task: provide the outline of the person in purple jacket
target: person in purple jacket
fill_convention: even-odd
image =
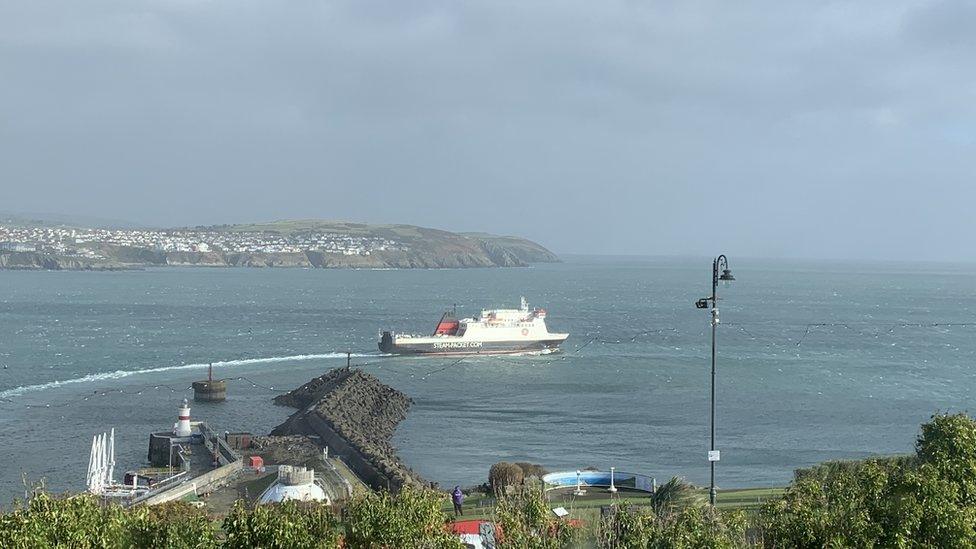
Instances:
[[[462,505],[464,496],[459,486],[455,486],[451,494],[453,503],[455,516],[463,516]]]

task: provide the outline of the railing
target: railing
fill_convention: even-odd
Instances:
[[[609,487],[611,483],[611,471],[566,471],[547,474],[542,477],[546,490],[562,488],[575,487],[578,481],[581,486],[596,486]],[[656,478],[645,475],[617,471],[613,471],[613,485],[617,488],[634,490],[643,492],[652,493],[656,490]]]
[[[227,444],[225,440],[205,423],[200,422],[198,427],[207,447],[212,450],[216,447],[216,454],[221,465],[226,465],[235,461],[241,460],[242,456],[235,451]]]

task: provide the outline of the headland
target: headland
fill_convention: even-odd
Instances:
[[[43,270],[113,270],[171,266],[235,267],[364,268],[369,269],[520,267],[535,263],[558,262],[559,258],[541,245],[524,238],[477,233],[459,233],[410,225],[382,225],[314,220],[293,220],[254,224],[205,226],[165,229],[76,227],[21,220],[0,221],[0,269]]]

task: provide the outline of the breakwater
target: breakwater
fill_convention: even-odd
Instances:
[[[412,401],[408,396],[382,383],[375,377],[360,370],[344,367],[334,369],[285,394],[274,398],[276,404],[299,408],[296,412],[272,431],[271,435],[314,435],[335,454],[340,455],[350,468],[365,482],[375,489],[399,490],[402,486],[423,484],[424,480],[402,463],[391,440],[398,425],[405,419]]]

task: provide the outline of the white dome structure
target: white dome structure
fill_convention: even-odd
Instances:
[[[321,487],[315,483],[314,470],[296,466],[280,465],[278,471],[278,477],[275,483],[268,487],[261,495],[258,500],[258,504],[264,504],[282,502],[287,500],[306,501],[318,501],[331,504],[330,500]]]

